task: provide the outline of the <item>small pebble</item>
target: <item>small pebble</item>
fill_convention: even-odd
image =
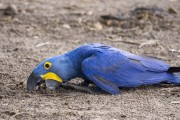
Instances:
[[[102,24],[98,22],[99,23],[95,23],[94,26],[97,30],[102,30],[103,28]]]
[[[70,29],[72,27],[68,24],[63,24],[63,27],[67,29]]]
[[[4,13],[5,15],[14,16],[18,14],[18,10],[17,6],[16,6],[12,4],[11,4],[6,7],[8,8],[6,8]]]

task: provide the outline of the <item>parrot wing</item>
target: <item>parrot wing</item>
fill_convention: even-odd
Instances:
[[[86,59],[82,62],[81,68],[84,75],[97,86],[109,93],[112,94],[117,94],[120,92],[118,87],[134,87],[145,84],[152,84],[160,82],[165,78],[166,78],[166,74],[164,74],[164,71],[167,71],[169,67],[170,66],[158,60],[150,58],[138,56],[124,51],[111,50],[107,50],[104,52],[102,51]],[[156,74],[158,73],[162,72],[161,73],[163,74]]]
[[[162,72],[167,71],[170,67],[170,66],[162,61],[160,61],[160,60],[145,56],[139,56],[125,51],[110,47],[105,45],[99,44],[98,44],[93,45],[97,47],[95,48],[98,48],[102,50],[103,49],[114,51],[119,51],[120,53],[121,54],[126,57],[133,62],[137,62],[135,63],[140,64],[144,66],[144,68],[145,66],[147,70],[157,72]]]
[[[132,61],[136,62],[143,65],[145,67],[146,67],[147,70],[157,72],[162,72],[167,71],[170,67],[170,66],[162,61],[155,59],[145,56],[140,56],[124,51],[121,50],[121,52],[120,50],[121,54],[125,56]]]
[[[145,71],[145,69],[141,66],[137,64],[129,62],[129,61],[127,58],[116,52],[117,53],[112,53],[106,52],[108,53],[101,53],[97,55],[94,55],[86,59],[82,62],[81,68],[84,75],[97,86],[109,93],[112,94],[117,94],[120,92],[118,87],[120,86],[118,85],[127,86],[135,86],[141,82],[139,81],[131,81],[131,77],[132,78],[138,73]]]

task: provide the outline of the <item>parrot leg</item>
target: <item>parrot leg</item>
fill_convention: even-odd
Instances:
[[[99,89],[98,91],[94,89],[90,88],[87,86],[80,86],[72,83],[66,82],[67,83],[63,83],[62,86],[62,87],[69,88],[81,91],[86,92],[92,94],[99,94]],[[87,83],[86,82],[86,84],[87,84]]]

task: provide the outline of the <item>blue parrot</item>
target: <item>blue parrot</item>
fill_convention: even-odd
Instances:
[[[180,67],[171,67],[167,64],[159,60],[152,58],[148,57],[140,56],[121,50],[108,46],[101,44],[87,44],[79,47],[67,53],[49,58],[43,61],[36,66],[30,75],[27,81],[27,89],[30,91],[34,90],[37,85],[43,81],[45,81],[46,86],[51,89],[55,89],[61,84],[69,81],[74,78],[79,77],[84,79],[84,83],[88,86],[89,82],[95,84],[98,88],[111,94],[119,94],[120,92],[119,88],[126,87],[135,87],[143,85],[149,85],[161,83],[161,82],[166,83],[170,83],[180,85]]]

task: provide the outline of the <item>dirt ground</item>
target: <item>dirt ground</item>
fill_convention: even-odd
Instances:
[[[176,0],[87,0],[36,0],[0,0],[0,119],[19,119],[23,120],[28,119],[47,119],[62,120],[66,119],[93,120],[143,120],[147,119],[158,120],[180,120],[180,87],[172,85],[162,85],[144,86],[136,88],[125,89],[121,89],[121,94],[117,95],[102,94],[98,95],[94,95],[74,90],[68,90],[62,89],[56,93],[54,92],[45,94],[39,93],[32,94],[27,92],[26,87],[26,81],[29,74],[36,65],[45,58],[66,52],[82,44],[89,43],[102,43],[137,54],[143,54],[161,59],[173,66],[180,66],[180,1]],[[80,79],[73,79],[75,83],[80,81]]]

